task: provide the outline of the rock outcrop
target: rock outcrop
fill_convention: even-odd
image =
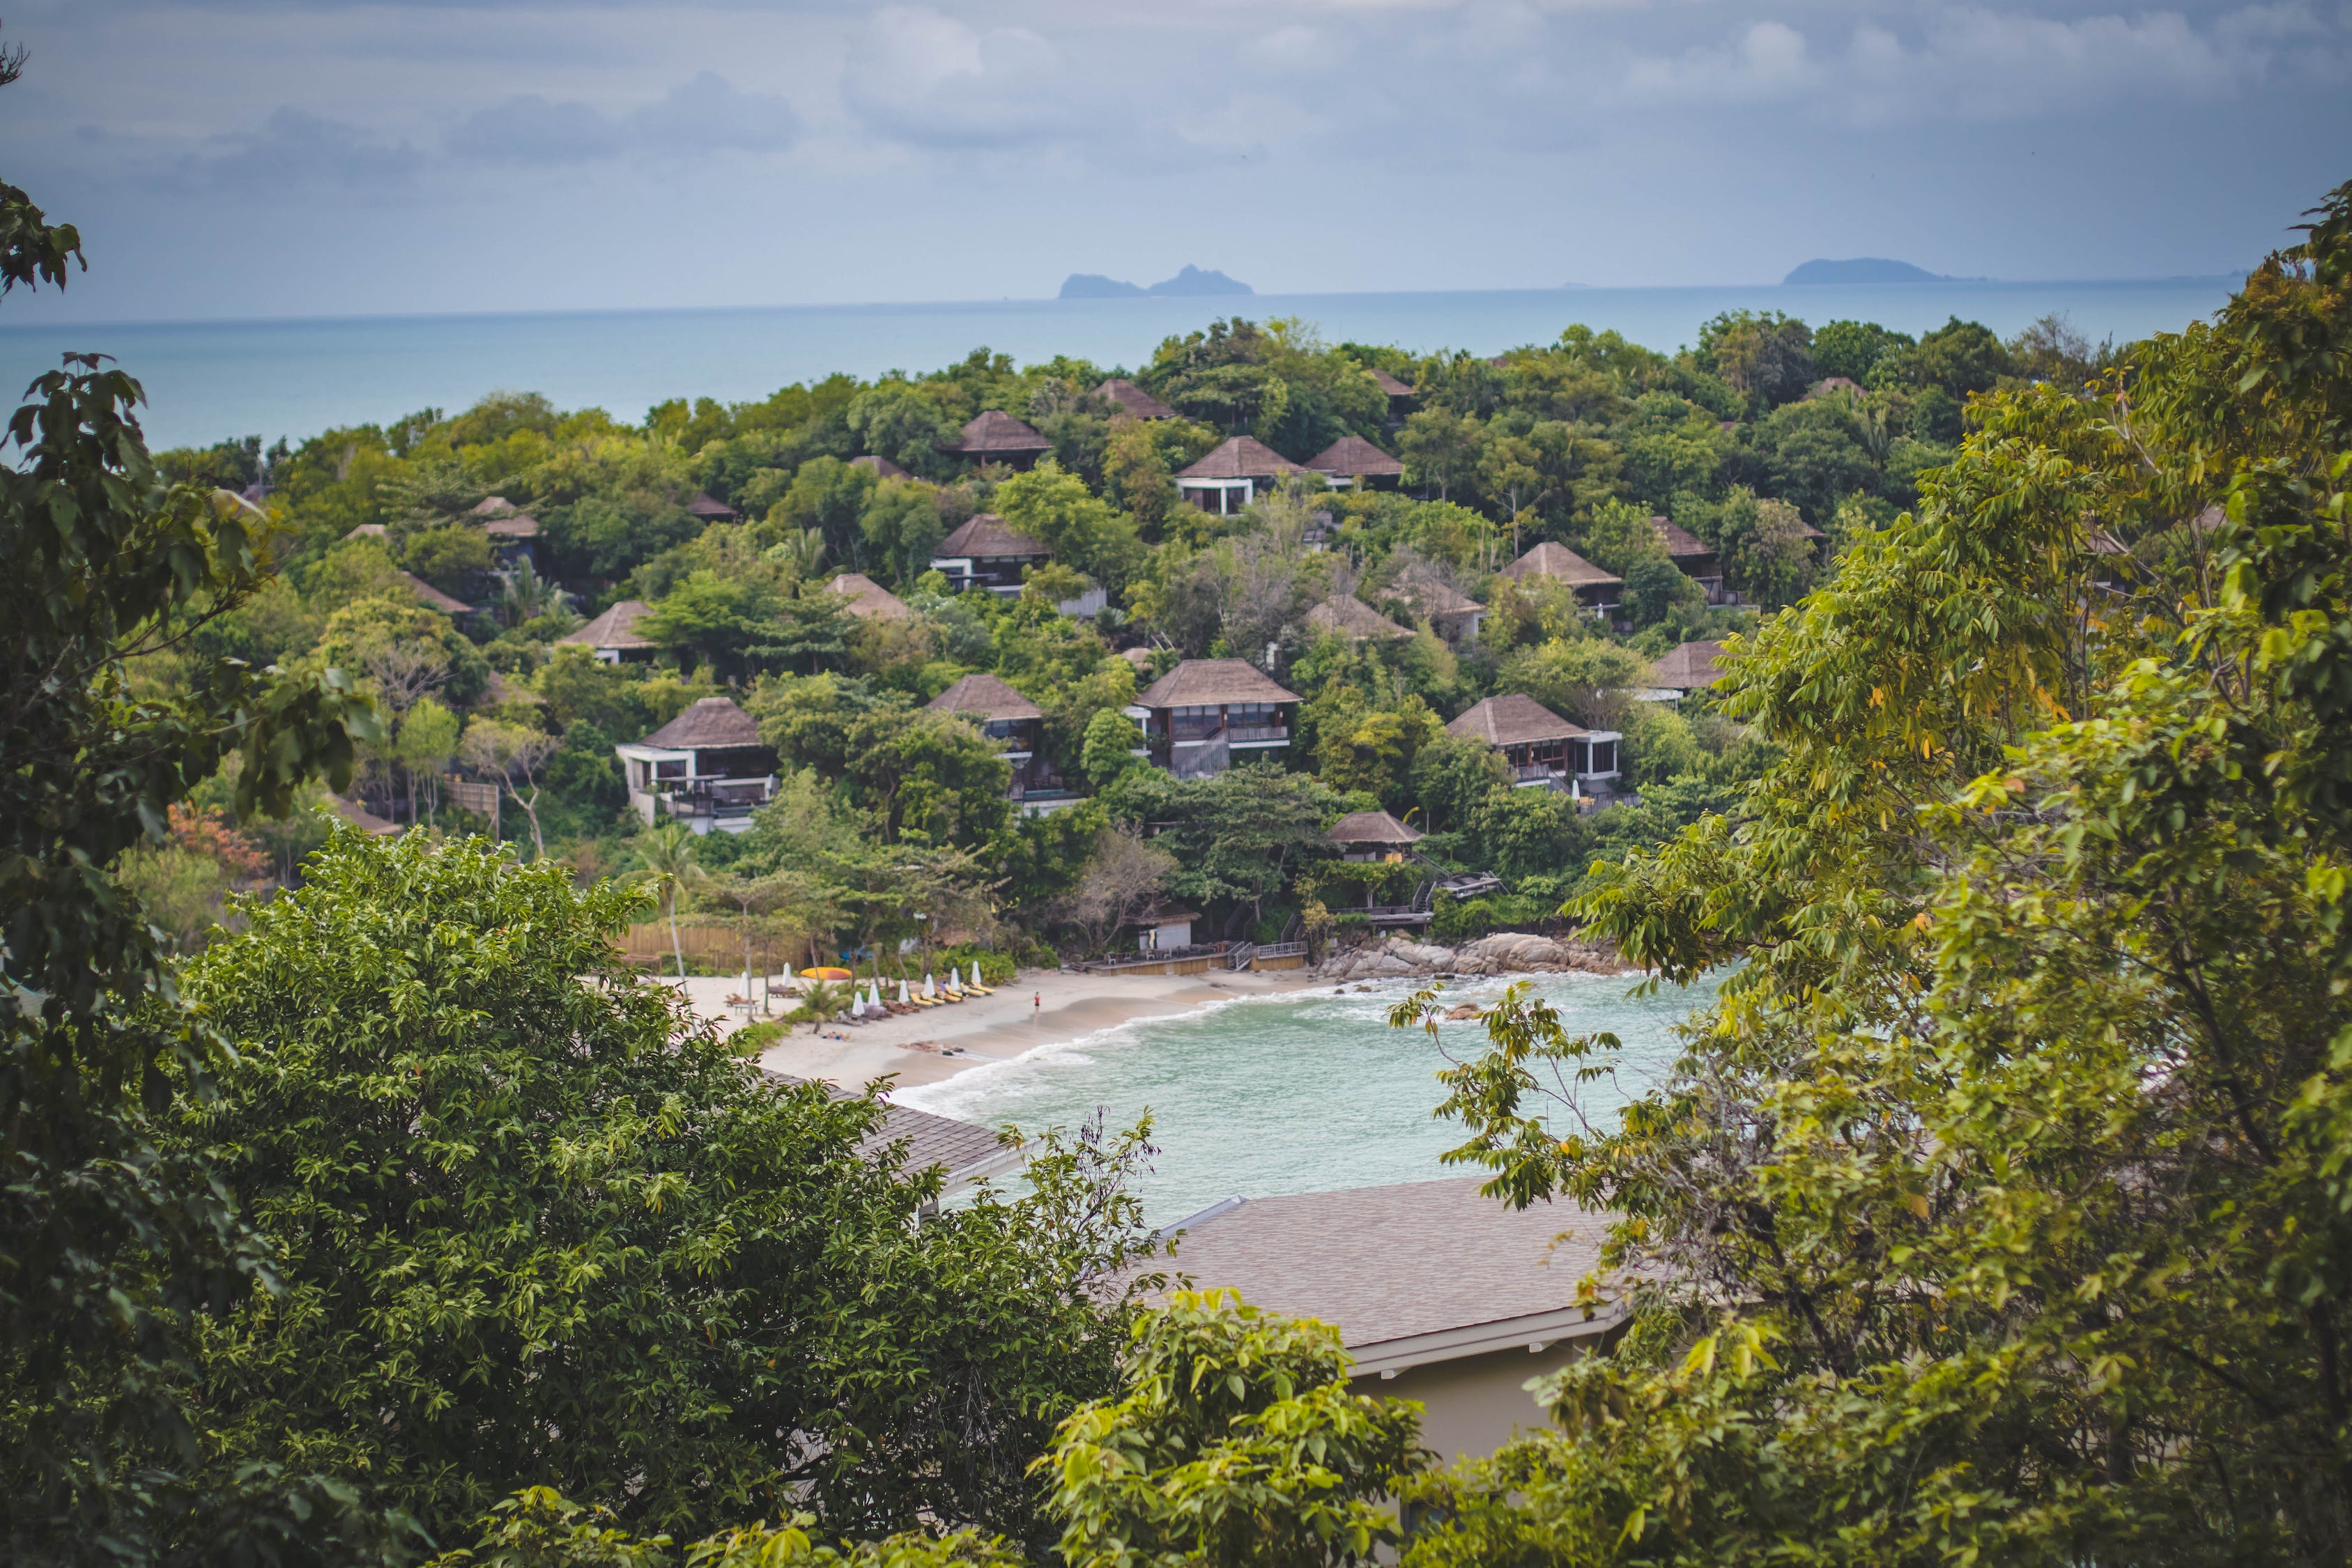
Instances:
[[[1625,973],[1628,966],[1605,946],[1573,939],[1562,940],[1528,933],[1497,932],[1454,948],[1395,936],[1334,953],[1311,972],[1318,980],[1356,981],[1429,975],[1496,976],[1515,973],[1579,972],[1610,974]]]

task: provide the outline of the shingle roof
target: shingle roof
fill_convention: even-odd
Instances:
[[[1350,1351],[1419,1336],[1575,1309],[1580,1278],[1595,1268],[1612,1215],[1551,1204],[1521,1210],[1478,1194],[1484,1178],[1470,1176],[1402,1184],[1234,1201],[1181,1230],[1172,1267],[1202,1289],[1233,1289],[1259,1309],[1334,1323]]]
[[[1309,626],[1345,635],[1358,641],[1372,638],[1393,640],[1411,637],[1413,633],[1394,624],[1350,595],[1338,595],[1312,607],[1304,618]]]
[[[402,830],[396,823],[374,815],[356,801],[337,795],[333,799],[336,813],[359,829],[373,836],[383,837],[397,834]]]
[[[969,520],[948,535],[933,552],[935,558],[1000,558],[1050,555],[1046,547],[1011,530],[998,514],[982,512]]]
[[[1724,672],[1722,642],[1715,640],[1696,640],[1682,644],[1654,663],[1651,677],[1653,686],[1677,690],[1699,689],[1714,684]]]
[[[1178,472],[1177,479],[1266,479],[1285,474],[1307,471],[1254,438],[1244,435],[1229,438],[1203,457]]]
[[[648,648],[658,646],[635,632],[635,622],[650,609],[646,601],[627,600],[617,603],[574,631],[556,639],[558,644],[578,644],[602,650],[621,650]]]
[[[1496,746],[1578,738],[1589,731],[1554,713],[1531,698],[1521,694],[1507,694],[1484,700],[1445,727],[1448,733],[1459,738],[1481,740]]]
[[[1834,394],[1844,394],[1853,396],[1864,395],[1864,387],[1850,378],[1840,376],[1832,376],[1813,384],[1806,394],[1806,400],[1812,400]]]
[[[1300,700],[1296,695],[1286,690],[1244,659],[1185,659],[1137,697],[1136,704],[1149,709],[1219,704],[1290,702]]]
[[[1713,549],[1688,531],[1664,516],[1654,515],[1649,520],[1650,528],[1665,548],[1670,558],[1675,560],[1713,554]]]
[[[389,530],[385,524],[379,522],[364,522],[354,527],[342,537],[347,541],[365,537],[383,539],[388,537]]]
[[[1401,461],[1359,436],[1349,435],[1339,439],[1303,465],[1311,471],[1341,478],[1401,476],[1403,470]]]
[[[1050,450],[1053,444],[1024,422],[1002,411],[991,410],[982,413],[964,426],[956,444],[944,449],[966,457],[981,457],[1042,453]]]
[[[927,705],[931,709],[971,714],[985,720],[1016,721],[1043,719],[1043,710],[997,676],[982,672],[962,677]]]
[[[471,614],[474,607],[441,591],[409,573],[404,571],[397,574],[410,587],[419,600],[430,607],[453,616]]]
[[[542,532],[540,523],[527,513],[516,512],[489,519],[482,524],[485,533],[493,538],[516,539],[536,538]]]
[[[1176,412],[1171,406],[1150,394],[1132,381],[1121,378],[1111,378],[1094,389],[1097,395],[1105,397],[1115,403],[1126,413],[1139,418],[1150,419],[1174,417]]]
[[[1503,570],[1503,575],[1523,582],[1533,576],[1549,577],[1574,585],[1613,585],[1621,584],[1622,579],[1604,572],[1561,544],[1548,541],[1538,544]]]
[[[1416,395],[1413,389],[1389,374],[1376,367],[1371,367],[1370,374],[1384,395],[1392,397],[1410,396]]]
[[[756,721],[730,698],[716,696],[700,699],[674,719],[638,743],[654,748],[683,750],[753,746],[761,743]]]
[[[736,510],[706,492],[698,489],[687,503],[685,508],[691,515],[717,520],[734,518],[737,514]]]
[[[1410,844],[1424,837],[1383,810],[1353,813],[1342,817],[1328,833],[1330,841],[1341,844],[1360,843],[1391,845]]]
[[[899,620],[911,618],[914,613],[908,605],[865,574],[855,573],[842,573],[828,584],[828,590],[849,600],[845,608],[851,614],[863,617]]]
[[[886,458],[869,454],[852,458],[849,466],[867,468],[883,479],[907,479],[912,477],[908,470]]]
[[[1175,901],[1162,898],[1126,923],[1133,927],[1150,926],[1182,921],[1192,921],[1200,918],[1198,913]]]
[[[915,1173],[938,1166],[944,1172],[943,1190],[948,1192],[1020,1163],[1024,1157],[1018,1146],[1008,1146],[992,1128],[894,1103],[886,1103],[881,1121],[861,1140],[856,1152],[866,1159],[874,1159],[893,1143],[906,1141],[904,1170]],[[815,1079],[834,1100],[855,1098],[848,1090]],[[814,1081],[762,1068],[772,1078],[790,1085]]]
[[[1485,606],[1433,575],[1415,572],[1393,584],[1388,593],[1403,600],[1421,615],[1433,617],[1482,612]]]
[[[504,496],[489,496],[468,510],[468,516],[484,519],[509,515],[520,510]]]

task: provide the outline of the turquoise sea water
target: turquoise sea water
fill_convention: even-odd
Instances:
[[[982,345],[1030,363],[1066,353],[1108,366],[1142,363],[1163,338],[1229,315],[1303,317],[1330,340],[1486,353],[1552,338],[1580,321],[1665,352],[1695,341],[1701,322],[1727,309],[1781,310],[1816,324],[1838,318],[1870,320],[1916,334],[1958,314],[2009,335],[2045,312],[2063,313],[2095,341],[2179,328],[2224,301],[2229,279],[2126,282],[1956,282],[1862,287],[1613,289],[984,302],[0,327],[0,390],[13,393],[69,350],[110,353],[143,383],[152,405],[144,419],[152,446],[196,445],[248,434],[299,439],[337,425],[386,421],[428,405],[453,411],[496,389],[536,390],[564,407],[599,406],[631,421],[670,396],[757,399],[785,384],[844,371],[861,376],[938,368]]]
[[[1132,1023],[898,1094],[902,1103],[994,1126],[1076,1128],[1100,1109],[1112,1127],[1129,1125],[1149,1109],[1160,1153],[1139,1188],[1151,1224],[1171,1224],[1229,1195],[1259,1196],[1423,1180],[1468,1172],[1439,1164],[1439,1154],[1464,1141],[1461,1124],[1433,1118],[1444,1093],[1434,1079],[1451,1052],[1467,1058],[1485,1043],[1482,1026],[1469,1023],[1441,1026],[1441,1038],[1387,1027],[1386,1012],[1417,983],[1391,980],[1362,993],[1352,986],[1240,999],[1177,1017]],[[1629,998],[1637,976],[1536,976],[1534,988],[1558,1009],[1570,1035],[1613,1030],[1626,1046],[1618,1082],[1586,1085],[1581,1096],[1588,1116],[1613,1119],[1626,1091],[1639,1092],[1678,1052],[1673,1027],[1713,996],[1712,982]],[[1491,1001],[1505,981],[1454,982],[1445,994],[1454,1001]]]

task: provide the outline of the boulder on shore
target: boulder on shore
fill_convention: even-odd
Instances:
[[[1606,946],[1572,938],[1564,940],[1521,932],[1497,932],[1454,948],[1393,936],[1332,954],[1312,972],[1318,980],[1353,981],[1431,975],[1494,976],[1516,973],[1580,972],[1610,974],[1623,973],[1628,967]]]

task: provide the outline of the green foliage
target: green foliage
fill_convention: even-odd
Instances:
[[[809,1534],[816,1519],[803,1512],[772,1527],[764,1521],[721,1531],[681,1548],[667,1535],[638,1536],[623,1525],[608,1508],[575,1505],[551,1488],[531,1486],[499,1502],[476,1524],[480,1535],[473,1547],[453,1551],[434,1559],[427,1568],[1017,1568],[1028,1559],[1003,1539],[971,1531],[951,1531],[943,1536],[911,1531],[873,1543],[823,1544]]]
[[[1046,546],[1057,560],[1118,592],[1142,570],[1144,550],[1132,521],[1116,512],[1088,490],[1084,481],[1048,458],[1028,472],[1011,476],[997,488],[993,506],[1010,527]]]
[[[1132,754],[1143,748],[1144,737],[1136,723],[1120,710],[1107,708],[1095,713],[1085,729],[1080,765],[1087,780],[1097,789],[1104,788],[1130,767],[1145,765],[1144,759]]]
[[[1867,386],[1876,366],[1890,354],[1916,346],[1914,338],[1872,322],[1836,320],[1813,331],[1811,347],[1817,369],[1822,377],[1844,378]]]
[[[1252,762],[1211,777],[1180,782],[1153,768],[1124,773],[1105,793],[1105,803],[1117,819],[1159,826],[1156,843],[1175,856],[1179,865],[1170,887],[1181,898],[1227,906],[1248,904],[1255,915],[1300,868],[1333,854],[1323,826],[1341,814],[1341,801],[1314,779]]]

